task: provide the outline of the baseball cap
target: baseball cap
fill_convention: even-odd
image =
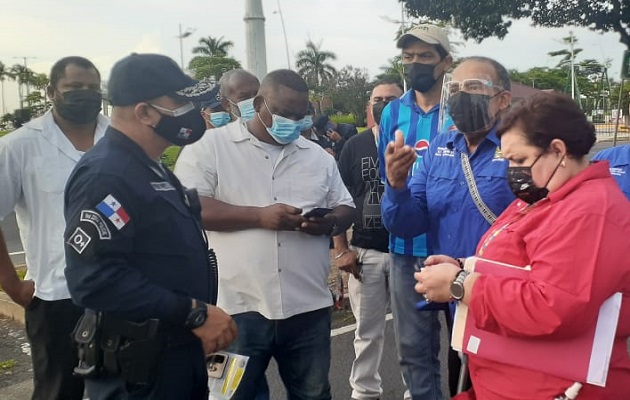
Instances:
[[[222,108],[221,100],[222,96],[218,93],[217,94],[213,99],[206,101],[204,101],[200,102],[200,109],[203,110],[207,108],[214,110],[219,109],[217,108]],[[216,87],[219,87],[218,83]]]
[[[162,96],[168,96],[185,101],[200,102],[220,99],[219,92],[219,86],[209,81],[196,81],[184,73],[174,60],[166,56],[157,54],[143,54],[134,53],[120,60],[113,66],[108,83],[108,96],[112,106],[126,106],[153,99]]]
[[[410,38],[418,39],[429,44],[437,45],[441,45],[448,54],[450,54],[451,50],[448,37],[445,31],[441,28],[435,25],[427,24],[421,24],[412,28],[399,37],[397,41],[397,47],[402,49]]]

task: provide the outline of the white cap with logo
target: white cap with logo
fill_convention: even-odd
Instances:
[[[397,48],[403,48],[407,43],[409,39],[415,39],[420,40],[429,44],[438,45],[442,46],[449,55],[451,51],[449,40],[445,30],[436,25],[426,24],[422,24],[413,27],[397,39]]]

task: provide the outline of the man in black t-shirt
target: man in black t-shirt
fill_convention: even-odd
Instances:
[[[357,322],[354,344],[356,357],[353,364],[349,380],[353,390],[352,399],[377,399],[382,394],[381,379],[378,371],[383,347],[385,320],[390,298],[388,285],[389,271],[389,258],[388,254],[389,234],[381,222],[381,200],[384,190],[384,186],[379,175],[377,145],[381,113],[388,102],[403,95],[403,88],[395,81],[380,81],[375,85],[370,98],[370,111],[374,117],[375,125],[361,133],[350,138],[345,144],[339,158],[339,169],[343,180],[352,196],[358,211],[357,219],[354,223],[350,248],[345,234],[334,237],[334,257],[337,268],[350,273],[348,285],[351,307]]]

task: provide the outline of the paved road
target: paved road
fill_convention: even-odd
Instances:
[[[332,360],[330,374],[330,379],[333,399],[350,399],[351,391],[348,379],[354,355],[354,351],[352,343],[354,338],[354,331],[350,325],[345,333],[338,334],[334,332],[331,344]],[[404,391],[394,342],[392,321],[387,321],[385,336],[385,343],[380,371],[383,390],[382,400],[402,400]],[[273,362],[267,373],[270,390],[270,399],[285,399],[286,395],[277,371],[276,366]],[[440,357],[442,368],[442,376],[443,380],[442,391],[446,394],[448,389],[444,380],[446,376],[446,350],[448,346],[447,332],[443,329],[441,335],[441,352]],[[444,321],[442,316],[442,325],[444,327]],[[444,399],[451,398],[445,395]]]

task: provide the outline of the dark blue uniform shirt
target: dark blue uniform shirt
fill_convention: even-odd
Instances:
[[[467,144],[462,133],[453,131],[436,136],[431,143],[419,167],[409,181],[406,188],[396,190],[387,185],[382,204],[382,215],[385,225],[393,234],[403,237],[412,237],[422,233],[427,233],[430,254],[444,254],[454,257],[466,257],[474,254],[478,242],[490,225],[480,213],[471,197],[461,165],[460,152],[468,153]],[[498,216],[515,198],[507,183],[506,174],[508,163],[501,155],[500,143],[493,129],[469,158],[480,196],[488,207]]]
[[[151,160],[137,144],[118,131],[110,127],[103,138],[78,163],[68,181],[65,194],[65,207],[66,229],[65,234],[67,266],[65,273],[72,298],[80,306],[99,311],[106,311],[120,318],[139,322],[152,317],[179,326],[183,325],[191,307],[191,297],[210,303],[216,301],[216,276],[209,267],[207,255],[207,244],[201,227],[200,212],[188,206],[192,197],[186,196],[177,178],[155,161]]]

